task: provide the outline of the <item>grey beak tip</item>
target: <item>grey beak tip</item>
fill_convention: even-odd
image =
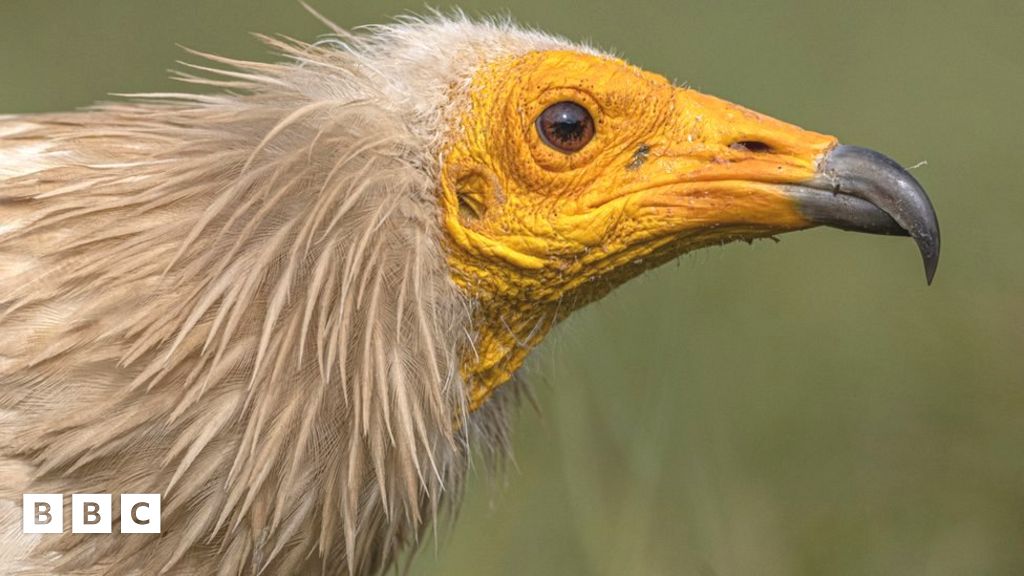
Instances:
[[[940,236],[938,220],[930,200],[920,183],[905,169],[889,157],[870,149],[840,144],[824,156],[818,168],[819,176],[811,185],[820,190],[830,190],[838,197],[845,197],[845,202],[830,201],[827,209],[822,208],[820,198],[815,209],[808,211],[809,218],[818,223],[846,229],[879,234],[906,235],[914,239],[921,253],[927,282],[931,284],[937,268],[940,249]]]
[[[927,284],[931,285],[937,269],[939,258],[939,243],[937,235],[933,241],[926,244],[919,240],[918,244],[924,264]]]

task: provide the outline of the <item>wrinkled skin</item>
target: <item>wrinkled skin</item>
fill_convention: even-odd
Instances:
[[[476,73],[470,93],[471,107],[459,118],[444,162],[441,187],[450,263],[456,284],[476,300],[480,333],[461,370],[470,386],[472,407],[477,407],[518,368],[531,347],[572,310],[606,294],[613,287],[647,269],[701,246],[801,229],[812,225],[778,186],[810,180],[822,156],[837,144],[836,138],[804,130],[669,82],[617,59],[560,51],[541,51],[494,63]],[[536,117],[549,106],[563,100],[578,103],[589,111],[596,127],[594,138],[578,152],[566,153],[546,144],[535,127]]]

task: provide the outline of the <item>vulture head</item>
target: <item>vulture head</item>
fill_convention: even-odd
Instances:
[[[281,56],[279,63],[248,62],[210,55],[178,76],[201,90],[145,94],[78,112],[0,117],[0,572],[6,574],[374,574],[391,565],[458,496],[472,450],[500,453],[506,442],[506,418],[520,388],[514,375],[529,352],[559,320],[637,274],[697,248],[822,226],[914,237],[931,281],[939,254],[939,229],[928,198],[913,177],[887,157],[773,119],[671,82],[597,50],[509,24],[436,17],[335,34],[314,44],[264,37]],[[114,535],[20,533],[23,493],[113,493]],[[161,493],[162,534],[118,534],[119,493]]]

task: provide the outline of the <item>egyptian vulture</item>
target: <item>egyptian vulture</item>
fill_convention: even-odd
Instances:
[[[562,318],[642,272],[700,247],[820,226],[914,237],[931,281],[939,254],[939,228],[927,196],[912,176],[886,156],[772,119],[669,81],[591,48],[506,23],[437,16],[349,32],[340,29],[317,43],[263,37],[280,55],[279,63],[247,62],[211,55],[179,76],[198,90],[145,94],[78,112],[0,117],[0,574],[144,575],[375,574],[392,565],[459,496],[472,451],[500,454],[507,441],[507,417],[520,393],[515,374],[527,355]],[[161,493],[163,534],[117,534],[104,537],[86,534],[21,534],[22,493]]]

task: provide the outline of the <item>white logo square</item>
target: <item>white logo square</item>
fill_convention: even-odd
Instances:
[[[120,503],[121,533],[161,533],[161,494],[121,494]]]
[[[111,533],[112,505],[112,498],[110,494],[72,494],[72,533]]]
[[[23,494],[23,532],[29,534],[58,534],[63,532],[63,498],[61,494]]]

